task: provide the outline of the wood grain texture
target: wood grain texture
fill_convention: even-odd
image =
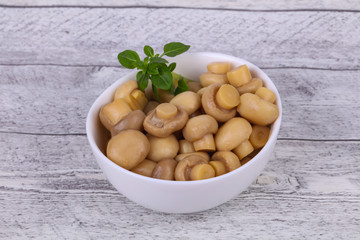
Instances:
[[[4,239],[109,239],[119,238],[124,239],[205,239],[265,239],[271,239],[344,239],[357,240],[360,234],[358,226],[359,222],[359,198],[341,196],[328,198],[322,197],[299,196],[295,194],[268,194],[264,193],[256,194],[243,194],[223,205],[208,211],[196,214],[179,215],[175,214],[171,215],[149,211],[130,202],[116,194],[66,194],[2,193],[2,197],[7,200],[8,208],[3,209],[1,217],[0,236]],[[11,216],[11,218],[2,218],[5,216]]]
[[[14,132],[40,134],[85,134],[85,120],[91,105],[99,94],[120,77],[131,71],[126,69],[113,67],[73,67],[51,66],[0,66],[0,85],[2,108],[0,112],[0,132]],[[359,139],[360,133],[360,111],[357,110],[358,102],[360,71],[338,71],[302,69],[265,69],[264,71],[272,78],[279,90],[282,98],[283,108],[283,122],[279,138],[336,140]]]
[[[59,191],[72,191],[76,193],[113,190],[105,180],[98,167],[88,145],[86,136],[57,136],[35,135],[22,135],[6,133],[0,133],[0,149],[2,153],[0,163],[1,169],[0,173],[2,189],[14,191],[26,191],[37,192],[41,191],[53,193]],[[294,191],[304,194],[323,194],[336,193],[360,196],[360,166],[357,161],[360,154],[360,141],[354,141],[344,142],[340,141],[318,142],[320,141],[279,140],[273,157],[262,176],[257,181],[257,188],[251,191],[267,192],[285,192],[290,193]],[[320,187],[321,184],[333,183],[325,188]],[[259,188],[260,185],[267,188]],[[11,158],[11,161],[4,161]]]
[[[331,0],[271,1],[202,0],[198,1],[154,1],[138,0],[134,1],[40,0],[33,1],[15,0],[0,0],[0,214],[0,239],[347,239],[360,239],[360,112],[359,108],[360,76],[360,2],[356,0],[336,1]],[[225,204],[205,212],[190,214],[163,214],[140,207],[117,192],[109,183],[97,165],[85,135],[85,119],[90,106],[99,94],[117,79],[130,71],[119,67],[116,54],[125,49],[140,51],[146,43],[158,49],[168,41],[180,41],[191,45],[191,52],[206,51],[221,52],[246,59],[263,68],[275,83],[282,97],[283,109],[283,123],[273,156],[263,172],[247,190]]]
[[[212,239],[237,239],[242,238],[263,239],[265,235],[270,239],[286,238],[291,239],[327,239],[335,237],[342,239],[358,239],[360,232],[358,226],[360,222],[360,169],[357,158],[360,154],[360,142],[345,142],[278,141],[273,157],[262,174],[250,188],[232,200],[214,209],[201,213],[178,215],[157,213],[134,204],[118,193],[108,183],[98,168],[86,142],[86,136],[22,136],[21,142],[17,134],[0,134],[0,149],[3,154],[0,158],[0,211],[0,238],[5,239],[16,239],[37,238],[46,239],[92,239],[121,237],[121,239],[137,238],[152,239],[202,239],[206,236]]]
[[[316,11],[284,12],[251,12],[216,10],[138,8],[122,9],[115,9],[103,8],[98,9],[84,8],[2,8],[0,19],[0,49],[1,53],[0,64],[51,64],[74,65],[95,65],[118,66],[117,59],[117,54],[124,49],[133,49],[142,52],[142,47],[146,44],[159,48],[168,41],[179,41],[192,45],[191,52],[205,51],[222,52],[246,59],[261,67],[296,67],[338,69],[360,69],[360,29],[358,25],[360,13],[350,12],[320,12]]]
[[[4,103],[0,114],[1,118],[0,122],[5,125],[0,127],[4,131],[9,131],[30,133],[61,134],[85,134],[85,123],[88,110],[99,94],[117,79],[125,73],[124,69],[116,68],[80,67],[29,66],[21,67],[1,67],[1,102]]]
[[[9,6],[52,6],[95,7],[131,7],[135,6],[142,7],[173,7],[196,8],[210,8],[233,9],[262,10],[295,10],[310,9],[319,10],[317,9],[325,10],[360,10],[360,3],[355,0],[338,1],[332,0],[320,0],[312,1],[308,0],[294,1],[296,0],[287,1],[283,0],[279,1],[273,1],[259,0],[255,1],[247,0],[241,1],[237,0],[213,0],[209,1],[205,0],[200,0],[196,1],[190,0],[184,0],[180,1],[174,0],[164,0],[166,1],[155,0],[151,1],[147,0],[128,1],[124,0],[108,0],[104,1],[100,0],[69,0],[65,1],[57,0],[34,0],[30,1],[24,0],[0,0],[0,5]]]

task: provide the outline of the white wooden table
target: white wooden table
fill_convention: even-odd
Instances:
[[[40,0],[36,1],[14,0],[0,0],[0,239],[360,239],[360,4],[359,0],[337,1],[326,0],[282,1],[204,1],[132,1]],[[274,81],[282,96],[284,111],[282,127],[273,157],[259,178],[244,192],[232,200],[216,208],[196,214],[176,215],[159,213],[140,207],[117,192],[107,181],[97,165],[88,145],[85,130],[85,119],[90,106],[98,95],[108,86],[130,70],[121,67],[116,57],[119,52],[126,49],[140,51],[146,43],[159,49],[169,41],[179,41],[191,45],[190,52],[205,51],[221,52],[246,59],[261,67]]]

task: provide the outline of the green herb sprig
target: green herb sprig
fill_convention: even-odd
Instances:
[[[176,62],[169,63],[163,56],[173,57],[183,53],[187,51],[191,46],[178,42],[171,42],[164,46],[162,54],[154,54],[153,48],[147,45],[144,48],[144,52],[146,56],[143,60],[140,60],[138,53],[132,50],[126,50],[118,54],[118,59],[121,65],[128,69],[132,69],[136,68],[141,71],[139,71],[136,76],[136,79],[140,90],[144,91],[148,85],[149,78],[152,83],[152,87],[155,97],[158,98],[158,94],[157,88],[161,89],[166,90],[175,95],[188,90],[189,89],[183,77],[177,74],[172,73],[176,67]],[[174,74],[178,80],[178,86],[175,88],[173,77]]]

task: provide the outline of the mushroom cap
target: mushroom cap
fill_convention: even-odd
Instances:
[[[210,159],[210,157],[208,153],[206,152],[193,152],[191,153],[184,153],[178,154],[175,158],[176,161],[180,161],[185,158],[191,155],[194,155],[202,158],[206,160],[207,161],[211,160]]]
[[[240,96],[240,103],[237,108],[238,113],[243,117],[253,124],[264,126],[271,124],[276,120],[279,115],[279,109],[276,105],[261,98],[257,95],[250,93],[245,93]]]
[[[192,167],[198,164],[205,164],[209,162],[205,159],[197,155],[190,155],[179,161],[175,169],[175,179],[179,181],[185,181],[190,180],[190,175]]]
[[[128,170],[130,170],[138,165],[142,161],[143,161],[148,154],[150,150],[150,144],[146,136],[142,132],[135,130],[130,129],[122,131],[118,134],[110,139],[108,143],[107,149],[106,153],[108,158],[120,166]]]
[[[117,89],[114,96],[114,99],[126,98],[132,91],[138,88],[138,85],[136,80],[131,80],[124,83],[118,88]]]
[[[185,91],[175,96],[170,102],[180,108],[182,108],[190,115],[192,114],[201,107],[201,102],[200,97],[197,93],[190,91]]]
[[[179,148],[179,144],[175,136],[172,134],[166,137],[162,138],[156,137],[148,134],[147,137],[149,141],[150,145],[150,150],[147,156],[148,159],[153,161],[158,162],[163,159],[169,158],[173,158],[177,155]]]
[[[124,130],[131,129],[142,131],[143,129],[143,122],[145,118],[145,115],[143,111],[139,110],[135,110],[130,113],[118,123],[116,125],[111,128],[111,136],[115,136],[116,135],[120,132]]]
[[[117,99],[107,104],[102,107],[101,108],[99,112],[99,117],[101,122],[107,130],[111,131],[111,128],[120,121],[132,111],[132,110],[128,104],[124,99]]]
[[[215,173],[216,175],[214,168],[209,164],[196,164],[191,170],[190,175],[190,179],[193,180],[200,180],[207,179],[215,177]]]
[[[209,86],[204,90],[204,91],[201,99],[203,108],[205,112],[213,117],[218,121],[220,122],[224,122],[234,117],[236,113],[236,109],[234,108],[229,110],[221,108],[217,103],[216,104],[215,97],[217,92],[221,86],[221,84],[213,84]]]
[[[218,128],[218,124],[216,120],[216,119],[209,115],[203,114],[205,115],[200,115],[192,118],[190,119],[189,120],[183,129],[183,135],[186,140],[192,142],[200,139],[207,134],[211,133],[214,134],[217,132]]]
[[[230,62],[212,62],[207,65],[207,67],[208,71],[217,74],[226,74],[231,69],[232,65]]]
[[[252,131],[252,129],[251,125],[246,119],[238,117],[236,117],[231,119],[221,126],[217,132],[215,136],[215,142],[217,151],[218,150],[227,150],[229,151],[235,148],[243,142],[243,141],[248,140],[250,135]]]
[[[177,163],[177,161],[173,159],[169,158],[170,159],[164,159],[158,162],[155,167],[153,171],[152,176],[154,178],[166,180],[174,180],[174,174]]]
[[[241,165],[239,158],[233,152],[229,151],[219,151],[215,153],[214,153],[211,159],[211,161],[220,161],[224,163],[228,172],[232,171],[240,167]]]
[[[153,161],[146,159],[145,159],[141,162],[135,167],[131,170],[133,172],[144,176],[151,177],[152,175],[152,173],[157,163]]]
[[[143,124],[145,131],[146,131],[150,134],[157,137],[166,137],[175,132],[183,128],[188,120],[188,115],[183,109],[176,107],[177,109],[177,115],[169,119],[162,119],[158,117],[156,113],[156,109],[152,110],[146,117]]]
[[[249,82],[237,88],[238,91],[240,95],[244,94],[245,93],[251,93],[255,94],[256,90],[263,86],[263,83],[261,79],[257,78],[251,78],[253,79]]]

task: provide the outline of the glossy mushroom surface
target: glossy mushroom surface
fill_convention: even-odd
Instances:
[[[111,136],[115,136],[116,135],[120,132],[124,130],[131,129],[142,131],[143,129],[143,122],[145,118],[145,115],[143,111],[139,110],[136,110],[131,112],[119,122],[114,126],[111,129]]]
[[[174,173],[175,175],[175,169],[177,165],[177,161],[176,161],[173,159],[163,159],[157,163],[152,173],[152,177],[154,178],[166,180],[175,180]]]
[[[201,99],[203,108],[205,112],[213,117],[218,121],[220,122],[224,122],[234,117],[236,113],[236,112],[235,108],[228,110],[230,109],[225,109],[221,107],[217,104],[215,99],[217,93],[221,86],[221,84],[212,84],[205,89]]]
[[[245,118],[251,123],[259,125],[264,126],[271,124],[276,120],[279,115],[279,110],[276,105],[263,99],[257,95],[250,93],[246,93],[240,96],[240,103],[237,108],[238,113],[244,118]]]
[[[243,118],[237,117],[231,119],[221,126],[215,136],[215,141],[217,150],[221,150],[221,151],[225,150],[229,151],[235,148],[243,142],[243,141],[248,140],[252,130],[251,124],[245,119]]]
[[[219,161],[223,162],[228,172],[232,171],[240,167],[241,165],[239,158],[232,152],[230,151],[218,151],[211,157],[211,161]]]
[[[175,170],[175,179],[178,181],[186,181],[191,180],[191,176],[190,176],[192,168],[196,165],[199,164],[207,164],[208,162],[207,160],[198,156],[192,155],[191,155],[187,157],[178,162],[178,163]]]
[[[183,128],[188,120],[188,115],[183,109],[179,108],[172,104],[168,103],[163,103],[158,106],[152,111],[146,117],[143,124],[145,130],[149,133],[154,136],[161,137],[165,137]],[[163,115],[166,113],[163,111],[164,107],[164,104],[166,104],[165,106],[175,106],[176,112],[172,115]],[[175,109],[170,107],[170,108]]]
[[[150,144],[148,140],[145,135],[141,132],[137,130],[124,130],[115,136],[111,138],[108,144],[106,153],[108,158],[120,166],[128,170],[130,170],[136,166],[142,161],[143,161],[148,154],[150,150]]]
[[[217,122],[212,116],[204,114],[205,115],[200,115],[192,118],[188,121],[186,125],[183,129],[183,135],[186,140],[192,142],[200,139],[207,134],[211,133],[213,134],[217,132],[218,128],[218,124]]]
[[[188,115],[191,115],[201,107],[201,102],[200,97],[197,93],[189,91],[185,91],[187,92],[183,92],[175,96],[170,102],[170,103],[175,105],[180,108],[181,108],[186,111]]]
[[[130,81],[125,83],[117,89],[113,101],[101,108],[99,115],[101,122],[111,133],[112,138],[108,142],[106,153],[108,158],[120,166],[139,174],[157,179],[182,181],[207,179],[221,175],[239,168],[241,164],[249,161],[265,146],[270,134],[271,125],[280,114],[276,104],[276,94],[264,86],[262,80],[258,78],[253,78],[247,66],[243,65],[233,69],[229,62],[212,62],[207,67],[209,72],[200,75],[200,82],[186,81],[193,84],[189,91],[182,92],[176,96],[164,90],[158,91],[160,101],[156,102],[150,86],[145,93],[138,89],[137,81]]]
[[[150,150],[147,156],[147,158],[156,162],[166,158],[175,158],[179,150],[179,144],[175,136],[172,134],[166,137],[162,138],[156,137],[148,134],[147,137],[150,144]]]

